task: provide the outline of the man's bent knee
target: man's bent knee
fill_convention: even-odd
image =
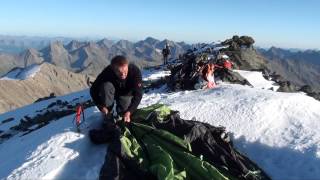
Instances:
[[[102,99],[103,97],[104,102],[107,107],[112,106],[114,102],[115,90],[115,89],[114,85],[110,82],[107,82],[103,83],[100,94],[101,94]]]

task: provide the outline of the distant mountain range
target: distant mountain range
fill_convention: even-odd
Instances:
[[[30,36],[14,36],[4,35],[0,35],[0,52],[14,53],[16,54],[20,53],[29,48],[40,49],[45,47],[51,42],[56,41],[60,41],[64,43],[67,43],[74,39],[73,38],[63,37],[50,37]]]
[[[267,59],[272,70],[286,79],[300,86],[305,85],[310,85],[315,89],[320,90],[320,50],[315,50],[295,51],[284,49],[272,47],[268,50],[262,49],[257,50]]]
[[[166,44],[169,44],[171,51],[171,58],[177,58],[179,54],[181,54],[193,46],[182,42],[176,42],[168,40],[162,40],[162,41],[149,37],[144,40],[139,41],[134,43],[126,40],[120,40],[116,42],[107,39],[103,39],[99,41],[81,41],[73,40],[66,44],[61,41],[50,42],[47,46],[39,50],[34,48],[30,48],[19,54],[0,53],[0,63],[3,64],[0,68],[0,75],[2,75],[15,67],[25,67],[35,63],[40,64],[38,63],[47,62],[62,67],[73,72],[79,72],[95,76],[106,66],[107,66],[114,55],[125,55],[133,62],[141,66],[150,65],[154,65],[162,63],[162,55],[161,51]]]
[[[161,51],[166,44],[170,45],[172,54],[170,58],[175,58],[192,48],[201,46],[201,44],[189,44],[182,42],[176,42],[168,40],[160,40],[150,37],[137,42],[133,42],[125,40],[114,41],[108,39],[104,39],[97,41],[82,41],[69,38],[57,37],[58,38],[20,37],[14,37],[0,36],[0,49],[2,44],[11,45],[17,48],[22,47],[27,49],[19,53],[10,53],[10,51],[0,52],[0,77],[13,68],[18,67],[26,67],[35,63],[39,64],[43,62],[47,62],[64,68],[73,72],[87,74],[95,77],[104,67],[108,65],[112,57],[116,55],[124,55],[141,67],[162,64],[162,56]],[[314,50],[284,49],[280,48],[272,47],[269,49],[255,48],[259,52],[266,61],[269,65],[271,70],[288,80],[300,86],[308,84],[316,89],[320,90],[320,81],[318,77],[320,77],[320,50]],[[242,60],[243,58],[250,62],[250,58],[256,58],[247,53],[241,55]],[[251,62],[255,63],[256,59]]]

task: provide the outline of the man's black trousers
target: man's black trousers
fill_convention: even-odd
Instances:
[[[108,110],[112,110],[115,102],[116,104],[116,112],[120,115],[122,115],[127,109],[131,103],[131,101],[133,97],[132,95],[124,95],[120,96],[115,94],[117,94],[114,86],[111,82],[105,82],[101,87],[99,95],[103,99],[105,104],[108,109]]]

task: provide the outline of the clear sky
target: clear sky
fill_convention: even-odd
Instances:
[[[54,36],[83,37],[109,37],[133,40],[139,40],[150,36],[160,39],[166,38],[170,40],[192,42],[209,42],[226,39],[235,34],[252,36],[256,39],[257,45],[265,47],[273,45],[281,47],[300,48],[320,48],[320,0],[0,0],[0,34],[11,35]]]

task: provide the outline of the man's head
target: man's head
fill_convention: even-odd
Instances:
[[[118,55],[119,56],[115,56],[111,61],[111,65],[114,71],[118,78],[122,79],[123,80],[127,78],[128,72],[128,68],[129,62],[126,58],[126,57]]]

